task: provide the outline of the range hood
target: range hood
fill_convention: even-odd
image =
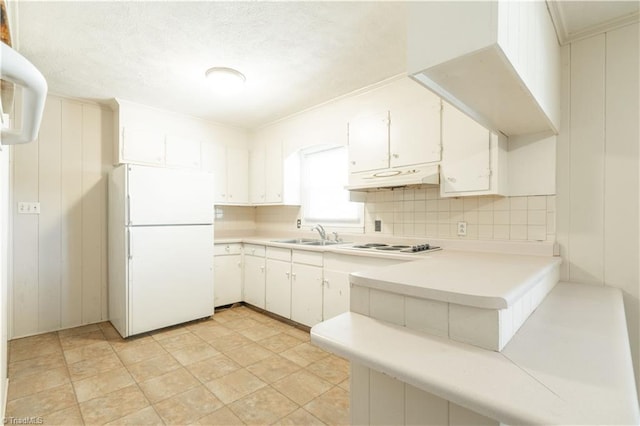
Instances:
[[[349,185],[345,187],[349,191],[372,191],[380,189],[388,189],[398,187],[429,184],[434,185],[439,184],[439,168],[437,164],[421,164],[417,165],[360,172],[351,174],[349,178]]]

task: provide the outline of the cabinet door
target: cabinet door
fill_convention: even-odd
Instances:
[[[256,256],[245,256],[244,261],[244,301],[259,308],[264,309],[265,307],[265,258]]]
[[[165,150],[165,164],[172,167],[191,168],[199,168],[201,159],[200,142],[192,139],[173,137],[175,136],[167,136]]]
[[[159,165],[164,164],[165,150],[165,136],[163,132],[152,128],[143,128],[123,127],[122,144],[122,155],[124,163],[139,163]]]
[[[249,155],[250,179],[250,202],[256,204],[261,204],[265,203],[265,192],[266,188],[265,181],[265,152],[264,147],[255,147],[251,150]]]
[[[249,171],[249,165],[248,150],[236,148],[227,147],[226,157],[227,185],[227,203],[249,203],[249,183],[248,179]]]
[[[441,102],[439,98],[427,90],[422,90],[420,98],[400,108],[391,111],[390,120],[390,167],[395,167],[441,161],[441,136],[440,132],[441,124]]]
[[[349,169],[350,173],[372,170],[387,168],[389,165],[389,113],[385,112],[376,115],[365,117],[349,122],[348,131],[349,165]]]
[[[267,259],[266,264],[266,285],[265,294],[266,310],[286,318],[291,318],[291,266],[290,262],[280,261],[279,260]]]
[[[271,142],[266,146],[265,157],[265,186],[266,184],[265,198],[267,203],[281,203],[283,200],[283,174],[284,162],[281,142]]]
[[[323,320],[327,320],[340,314],[349,311],[350,299],[349,272],[325,270],[324,275],[323,304]]]
[[[321,267],[299,264],[293,264],[291,278],[291,319],[297,322],[311,327],[322,321],[322,291],[322,279],[323,275]]]
[[[443,155],[441,166],[442,180],[441,192],[445,194],[469,191],[485,191],[490,189],[491,167],[490,147],[491,139],[490,131],[485,128],[455,108],[445,103],[443,109],[442,125]]]
[[[212,172],[214,176],[215,198],[216,203],[227,203],[227,173],[226,148],[224,145],[216,144],[207,144],[206,150],[203,154],[203,162],[206,162],[208,171]]]
[[[239,302],[242,301],[242,264],[240,255],[232,255],[228,256],[214,256],[214,306],[217,307]]]

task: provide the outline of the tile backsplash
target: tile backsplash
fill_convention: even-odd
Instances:
[[[438,187],[418,187],[418,188],[371,192],[366,194],[365,211],[365,234],[408,237],[449,238],[477,240],[555,241],[555,196],[524,196],[514,197],[484,196],[449,198],[440,198]],[[302,213],[299,206],[277,206],[243,207],[222,206],[216,208],[216,233],[228,234],[236,232],[248,235],[253,232],[270,234],[297,232],[296,221]],[[467,236],[457,236],[457,222],[466,222]],[[381,232],[374,232],[374,220],[380,220],[382,225]]]

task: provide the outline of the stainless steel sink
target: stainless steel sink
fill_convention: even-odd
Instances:
[[[303,245],[316,246],[325,246],[339,244],[345,244],[341,242],[338,242],[325,240],[323,241],[315,241],[311,242],[303,243]]]

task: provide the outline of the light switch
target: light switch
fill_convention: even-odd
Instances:
[[[40,203],[38,202],[18,202],[18,213],[21,214],[40,214]]]

